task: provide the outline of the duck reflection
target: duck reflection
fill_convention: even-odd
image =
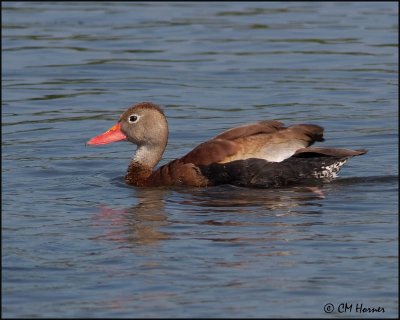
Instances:
[[[135,204],[125,209],[112,209],[105,206],[100,207],[99,213],[94,217],[94,225],[103,227],[106,233],[96,238],[110,240],[126,244],[143,245],[155,245],[163,241],[178,237],[179,235],[165,231],[170,224],[190,225],[239,226],[258,225],[262,227],[279,225],[283,227],[293,226],[293,224],[286,225],[284,221],[272,221],[264,216],[276,216],[298,214],[296,208],[300,206],[302,214],[307,213],[317,214],[321,212],[321,204],[320,200],[324,198],[322,188],[318,186],[273,190],[243,188],[225,185],[211,188],[170,189],[162,188],[137,188],[133,189]],[[179,216],[184,212],[184,220],[176,221],[171,220],[171,216]],[[217,241],[226,241],[226,239],[213,239]],[[247,219],[252,215],[251,222]],[[213,240],[208,238],[204,235],[204,239]],[[304,209],[310,206],[310,210]]]
[[[189,191],[192,196],[189,203],[204,207],[235,207],[237,212],[247,212],[256,206],[269,211],[274,211],[278,209],[291,209],[300,205],[304,206],[306,202],[326,198],[321,185],[305,186],[281,189],[254,189],[244,188],[228,185],[204,189],[193,189]],[[313,205],[319,205],[314,202]]]
[[[105,227],[106,233],[96,239],[104,239],[124,243],[128,243],[148,245],[156,244],[161,240],[165,240],[171,238],[168,234],[159,230],[164,226],[168,225],[167,215],[165,211],[164,200],[166,194],[171,192],[165,189],[157,188],[153,189],[134,189],[134,198],[138,202],[132,206],[125,209],[112,209],[106,206],[99,207],[99,213],[94,216],[94,225]]]

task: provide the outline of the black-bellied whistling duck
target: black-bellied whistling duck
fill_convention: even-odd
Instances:
[[[325,148],[309,147],[316,141],[323,141],[323,128],[317,125],[307,124],[300,124],[286,127],[279,121],[262,121],[230,129],[203,143],[181,158],[173,161],[153,171],[153,169],[161,159],[167,144],[168,136],[168,126],[166,118],[159,106],[149,102],[144,102],[132,106],[121,115],[117,124],[104,133],[95,137],[88,141],[88,145],[100,145],[122,140],[127,140],[137,145],[137,150],[128,168],[125,180],[130,185],[141,187],[172,186],[196,186],[200,187],[224,184],[252,187],[277,187],[314,179],[330,180],[335,177],[340,169],[350,157],[365,154],[367,150],[354,150],[334,148]]]

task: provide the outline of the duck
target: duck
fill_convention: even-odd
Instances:
[[[126,172],[125,181],[128,185],[139,187],[168,187],[172,186],[205,187],[227,184],[240,187],[276,188],[313,181],[328,182],[336,178],[339,171],[349,158],[367,153],[366,149],[353,150],[342,148],[320,147],[311,146],[316,142],[324,141],[323,134],[324,128],[314,124],[297,124],[286,126],[278,120],[264,120],[231,128],[200,144],[185,155],[155,169],[161,159],[167,145],[169,132],[167,119],[161,107],[151,102],[141,102],[130,107],[120,116],[118,122],[105,132],[90,139],[86,145],[97,146],[125,140],[135,144],[137,148]]]

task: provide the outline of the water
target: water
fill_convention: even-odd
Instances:
[[[329,2],[139,3],[2,2],[3,39],[2,140],[2,309],[4,317],[389,317],[398,316],[398,11],[395,2],[333,3]],[[199,143],[230,127],[263,119],[277,119],[288,124],[309,122],[325,126],[326,146],[369,149],[369,153],[348,162],[335,182],[314,188],[290,188],[275,190],[246,189],[229,186],[194,189],[138,189],[126,186],[122,179],[134,147],[124,142],[97,148],[85,148],[85,142],[113,125],[126,107],[141,100],[162,104],[170,124],[169,144],[162,163],[183,155]],[[385,311],[359,313],[357,304]],[[326,303],[333,303],[334,313],[324,313]]]

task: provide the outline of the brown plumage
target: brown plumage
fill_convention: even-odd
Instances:
[[[230,129],[199,145],[180,159],[174,160],[156,170],[152,170],[160,160],[167,144],[168,136],[168,126],[166,118],[161,108],[151,102],[143,102],[131,107],[122,114],[117,124],[103,134],[95,137],[87,143],[91,145],[103,144],[123,140],[128,140],[138,146],[135,155],[128,168],[125,180],[128,184],[141,187],[184,185],[189,186],[206,186],[229,183],[241,186],[274,187],[302,181],[308,179],[320,179],[329,180],[335,177],[337,173],[348,158],[366,153],[366,150],[352,150],[346,149],[310,147],[315,141],[323,141],[323,128],[317,125],[309,124],[300,124],[287,127],[277,120],[263,121]]]

